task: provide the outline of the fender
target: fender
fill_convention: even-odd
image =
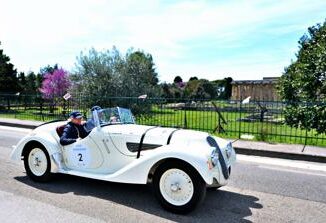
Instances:
[[[213,184],[213,173],[208,168],[206,155],[204,157],[202,153],[192,153],[186,154],[177,148],[178,147],[174,148],[170,146],[163,146],[154,153],[149,152],[145,155],[142,156],[120,170],[113,174],[107,176],[105,180],[116,182],[120,182],[138,184],[147,184],[148,176],[150,172],[152,167],[159,162],[170,158],[175,159],[179,159],[190,164],[196,169],[203,179],[207,184]],[[169,153],[165,152],[168,148]],[[218,171],[218,175],[220,176],[220,171]],[[219,176],[217,178],[219,181]]]
[[[34,133],[36,132],[31,132],[30,134],[21,139],[13,150],[10,155],[11,159],[17,161],[22,160],[23,152],[24,149],[27,143],[31,141],[35,141],[40,143],[44,146],[48,153],[50,157],[51,163],[51,172],[58,172],[58,168],[53,159],[52,156],[54,153],[61,152],[61,150],[58,146],[58,143],[53,136],[49,133],[44,132],[40,132]]]

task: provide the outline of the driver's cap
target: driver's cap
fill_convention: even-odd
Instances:
[[[70,116],[71,118],[80,119],[83,117],[81,113],[79,111],[75,111],[71,113],[70,112]]]

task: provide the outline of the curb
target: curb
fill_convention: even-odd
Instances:
[[[37,125],[26,124],[16,123],[0,122],[0,125],[4,126],[15,127],[21,128],[34,129],[39,126]]]
[[[322,163],[326,163],[326,157],[310,155],[306,154],[285,153],[275,151],[261,150],[257,150],[245,148],[235,147],[234,148],[237,154],[249,155],[266,157],[277,158],[287,159],[294,160],[306,161]]]

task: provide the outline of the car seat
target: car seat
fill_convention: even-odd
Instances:
[[[64,129],[66,125],[60,125],[62,126],[57,126],[56,129],[56,131],[59,137],[61,137],[63,134]]]

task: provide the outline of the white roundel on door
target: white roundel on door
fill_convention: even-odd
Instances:
[[[90,153],[88,148],[81,144],[78,144],[74,146],[72,151],[71,158],[70,156],[73,166],[81,167],[85,167],[86,168],[89,166],[90,162]]]

